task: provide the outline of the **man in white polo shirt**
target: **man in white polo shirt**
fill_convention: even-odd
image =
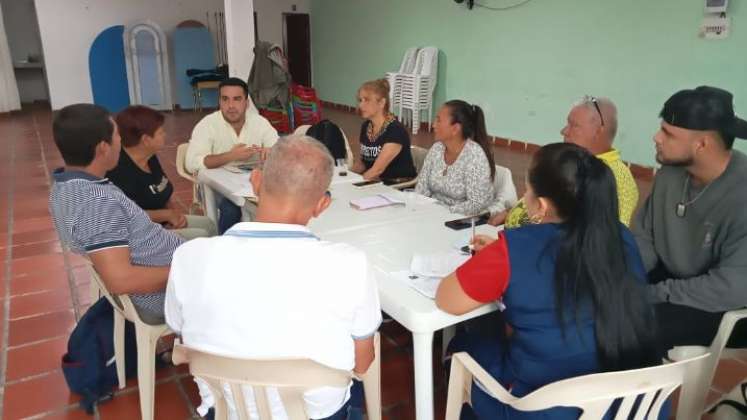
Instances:
[[[194,127],[186,154],[185,165],[188,172],[195,173],[202,169],[222,167],[227,164],[255,162],[262,158],[278,139],[278,134],[268,121],[257,112],[250,104],[247,85],[243,80],[236,78],[228,78],[219,84],[219,110],[207,115]],[[241,209],[225,198],[221,197],[218,204],[220,213],[218,227],[221,234],[241,219]]]
[[[329,205],[331,199],[326,193],[332,179],[333,161],[325,147],[314,139],[304,136],[292,136],[280,139],[270,152],[262,168],[252,171],[251,180],[259,199],[256,221],[236,224],[221,237],[195,239],[175,251],[167,289],[165,316],[169,326],[180,334],[184,343],[194,348],[240,358],[273,358],[296,357],[309,358],[329,367],[365,373],[374,358],[373,336],[382,321],[376,284],[365,254],[351,245],[322,241],[305,227],[311,218],[319,216]],[[314,419],[345,418],[349,407],[350,387],[338,388],[325,387],[307,392],[305,398],[309,415]],[[269,394],[274,420],[287,418],[276,391]],[[206,386],[199,381],[203,403],[198,410],[203,416],[214,402]],[[250,397],[251,388],[244,391]]]

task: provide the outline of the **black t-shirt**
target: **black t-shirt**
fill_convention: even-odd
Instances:
[[[165,175],[157,157],[153,155],[147,162],[151,173],[147,173],[137,166],[124,149],[122,149],[117,167],[107,173],[109,180],[118,187],[132,200],[140,207],[145,210],[159,210],[165,208],[173,192],[173,186]]]
[[[416,176],[416,172],[410,149],[410,139],[406,128],[398,121],[395,119],[388,123],[382,132],[373,139],[370,139],[368,134],[369,126],[373,123],[367,120],[362,125],[360,135],[361,159],[367,169],[370,169],[386,143],[395,143],[401,145],[402,148],[398,155],[390,162],[388,166],[380,176],[380,178],[385,179],[403,178],[407,177],[412,178]]]

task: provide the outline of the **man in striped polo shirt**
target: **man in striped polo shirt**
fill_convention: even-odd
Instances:
[[[111,294],[128,294],[144,322],[154,324],[163,323],[164,294],[173,252],[184,241],[179,236],[152,222],[146,213],[117,187],[105,179],[105,174],[117,165],[121,148],[120,139],[115,122],[104,108],[90,104],[77,104],[66,107],[59,111],[53,122],[53,134],[55,142],[65,162],[65,167],[53,171],[54,183],[51,190],[49,204],[57,232],[64,243],[74,252],[88,256]]]

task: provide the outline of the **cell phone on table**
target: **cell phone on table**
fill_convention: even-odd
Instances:
[[[467,218],[457,219],[444,222],[445,226],[454,230],[460,230],[472,227],[472,217],[465,217]],[[487,223],[490,217],[489,213],[485,213],[474,217],[475,221],[475,226],[483,225]]]
[[[411,181],[415,178],[411,177],[400,177],[398,178],[392,178],[382,179],[383,184],[387,186],[399,184]]]
[[[379,180],[368,180],[370,181],[365,181],[355,182],[351,185],[353,185],[357,187],[361,187],[376,184],[382,182]]]

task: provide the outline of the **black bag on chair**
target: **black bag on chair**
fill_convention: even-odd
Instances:
[[[346,142],[341,129],[334,123],[329,120],[325,119],[310,127],[305,134],[316,139],[325,145],[330,152],[334,159],[346,159],[347,157]]]

